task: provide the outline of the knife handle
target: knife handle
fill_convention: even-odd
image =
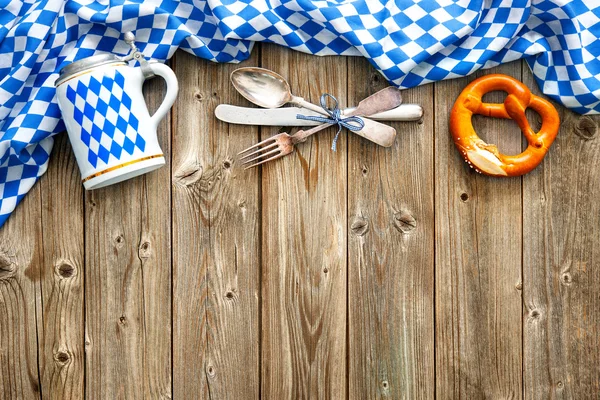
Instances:
[[[393,109],[368,116],[369,118],[380,121],[416,121],[420,120],[423,116],[423,109],[420,105],[414,104],[403,104]],[[344,110],[344,114],[351,112],[355,108],[349,108]]]

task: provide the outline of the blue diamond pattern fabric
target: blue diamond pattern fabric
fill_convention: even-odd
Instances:
[[[127,53],[129,47],[120,39],[125,31],[134,31],[140,48],[150,58],[165,62],[179,47],[202,58],[218,62],[237,62],[248,58],[254,42],[260,41],[276,43],[303,52],[319,55],[363,56],[393,84],[405,88],[461,76],[525,57],[543,93],[581,114],[600,113],[600,0],[351,0],[339,1],[317,0],[129,0],[94,1],[82,0],[0,0],[0,226],[46,169],[55,134],[64,130],[56,100],[54,84],[60,69],[71,62],[100,52]],[[128,136],[122,120],[92,126],[83,135],[91,142],[106,143],[90,153],[89,162],[106,159],[145,144]],[[98,104],[97,114],[117,105],[109,100]],[[78,110],[78,118],[87,119],[85,107]],[[80,88],[73,95],[84,97],[85,88]]]
[[[90,74],[81,76],[76,82],[74,87],[69,85],[66,90],[66,97],[74,106],[74,119],[81,128],[81,140],[89,147],[87,160],[95,169],[99,160],[108,164],[111,157],[116,160],[120,159],[123,150],[131,156],[137,147],[141,151],[145,151],[145,141],[138,132],[139,121],[130,110],[132,100],[124,91],[125,80],[122,74],[116,69],[109,69],[100,82]],[[106,74],[115,74],[110,77]]]

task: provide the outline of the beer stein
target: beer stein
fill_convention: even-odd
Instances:
[[[136,37],[129,31],[125,36],[125,40],[131,47],[131,53],[125,57],[119,57],[110,53],[92,56],[72,63],[61,69],[56,84],[58,102],[67,131],[82,177],[82,182],[86,190],[100,188],[135,177],[159,168],[165,164],[164,156],[157,139],[157,127],[160,121],[168,112],[175,100],[178,90],[178,83],[174,72],[166,65],[147,61],[134,43]],[[142,92],[142,87],[145,80],[156,75],[164,78],[167,87],[165,98],[154,114],[150,117]],[[133,67],[127,64],[132,59],[139,61],[139,66]]]

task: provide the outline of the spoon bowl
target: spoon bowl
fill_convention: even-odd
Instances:
[[[231,73],[230,79],[233,85],[242,96],[251,102],[259,106],[266,108],[278,108],[291,101],[293,97],[291,91],[289,84],[282,76],[272,71],[266,69],[255,67],[244,67],[236,70]]]

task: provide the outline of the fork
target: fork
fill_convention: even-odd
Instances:
[[[308,130],[300,130],[291,135],[285,132],[275,135],[252,146],[238,153],[238,156],[248,152],[239,159],[245,167],[245,170],[282,157],[291,153],[294,151],[294,146],[298,143],[304,142],[308,137],[332,125],[328,123],[324,123]],[[248,153],[251,150],[255,151]]]

